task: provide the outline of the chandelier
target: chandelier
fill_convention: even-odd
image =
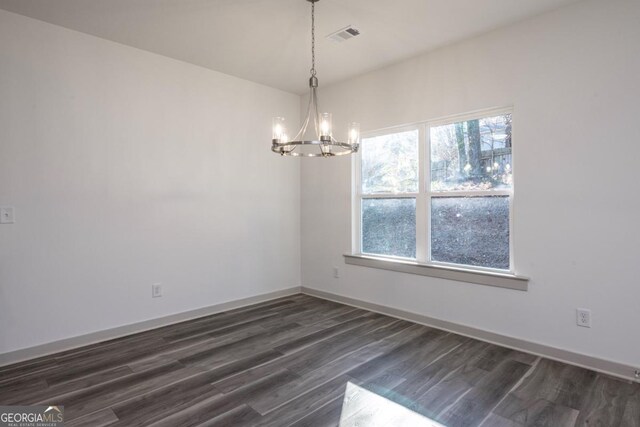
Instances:
[[[288,138],[284,117],[274,117],[273,122],[272,151],[284,156],[311,157],[329,157],[354,153],[358,151],[360,135],[360,127],[358,123],[353,122],[349,125],[347,142],[340,142],[333,137],[331,113],[318,113],[318,99],[317,94],[318,82],[315,66],[315,3],[320,0],[307,0],[311,5],[311,65],[309,83],[309,99],[306,118],[298,132],[292,140]],[[309,128],[313,122],[313,129]]]

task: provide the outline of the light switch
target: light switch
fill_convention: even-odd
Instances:
[[[15,218],[14,207],[0,207],[0,224],[11,224],[15,223]]]

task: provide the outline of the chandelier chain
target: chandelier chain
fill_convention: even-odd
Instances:
[[[311,20],[312,26],[311,24],[312,48],[312,67],[310,71],[312,76],[316,76],[315,61],[315,2],[311,2]]]

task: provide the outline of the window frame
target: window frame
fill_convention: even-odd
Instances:
[[[514,204],[517,167],[514,145],[511,146],[512,183],[510,189],[500,189],[461,191],[431,191],[431,147],[430,128],[465,121],[508,114],[514,115],[513,106],[481,110],[398,126],[384,128],[362,133],[362,139],[415,130],[418,130],[418,193],[386,193],[364,194],[362,190],[362,155],[359,151],[352,159],[352,256],[361,256],[366,258],[415,263],[422,266],[498,275],[515,275],[514,226]],[[462,197],[490,197],[493,196],[507,196],[509,203],[509,269],[503,269],[435,261],[431,259],[431,207],[433,198]],[[416,198],[416,258],[410,258],[364,253],[362,251],[362,201],[366,199],[382,199],[385,198]],[[512,125],[511,134],[513,139],[515,126]]]

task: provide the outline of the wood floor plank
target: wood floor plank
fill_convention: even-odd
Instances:
[[[382,341],[393,343],[397,345],[401,345],[414,340],[429,330],[434,329],[423,325],[415,324],[411,324],[411,326],[396,333],[382,338]]]
[[[291,424],[291,427],[336,427],[339,425],[344,397],[343,396],[339,396],[328,403],[311,412],[301,419]]]
[[[360,317],[325,328],[318,331],[287,342],[278,346],[274,347],[275,350],[287,354],[310,345],[355,328],[368,322],[368,318],[364,317]]]
[[[480,380],[487,376],[489,372],[481,369],[476,361],[484,359],[484,353],[491,350],[487,344],[470,339],[454,349],[444,357],[416,373],[394,390],[398,394],[394,396],[395,400],[405,406],[430,418],[434,418],[449,406],[453,404],[466,393],[479,384]]]
[[[578,410],[582,407],[586,395],[583,390],[589,390],[595,381],[597,374],[589,370],[542,358],[531,373],[513,393],[519,399],[532,401],[543,399],[564,406]]]
[[[277,318],[271,319],[265,322],[265,327],[277,327],[289,323],[297,323],[306,326],[310,326],[315,324],[345,313],[349,311],[348,307],[327,301],[312,300],[301,304],[298,311],[288,312],[281,312]]]
[[[287,370],[281,370],[259,380],[246,385],[228,394],[222,396],[207,403],[206,409],[208,416],[212,417],[212,423],[204,423],[207,425],[225,425],[225,414],[227,415],[244,401],[253,397],[268,394],[271,389],[278,384],[285,382],[296,376]],[[221,417],[217,420],[216,421],[216,417]],[[251,425],[255,424],[251,421]]]
[[[180,410],[184,409],[186,403],[183,392],[193,390],[188,393],[193,404],[208,398],[207,411],[211,417],[221,415],[235,408],[241,401],[238,396],[242,395],[242,400],[247,396],[260,395],[266,393],[277,384],[295,377],[291,372],[282,370],[248,385],[231,394],[225,395],[215,395],[214,387],[206,384],[195,388],[174,387],[175,393],[168,389],[162,390],[163,394],[153,393],[141,397],[122,405],[114,407],[114,413],[120,418],[119,425],[126,426],[145,425],[165,418],[168,410],[175,409]],[[204,395],[199,393],[204,391]],[[175,399],[180,399],[176,403]]]
[[[500,363],[505,360],[514,360],[531,365],[536,358],[535,356],[511,349],[494,345],[490,345],[480,356],[474,360],[474,366],[487,371],[491,371],[493,369]]]
[[[267,376],[280,369],[286,369],[286,363],[283,363],[284,358],[280,358],[271,363],[267,363],[252,367],[243,371],[212,383],[217,388],[224,393],[229,393],[240,388]]]
[[[219,399],[222,395],[215,387],[207,384],[201,386],[188,388],[176,386],[172,387],[166,387],[162,389],[162,394],[154,393],[149,393],[136,398],[124,404],[118,404],[112,407],[113,410],[119,420],[113,426],[125,426],[129,427],[140,426],[146,426],[150,423],[167,418],[167,417],[184,410],[204,400],[209,399],[214,400]]]
[[[0,368],[0,387],[7,386],[25,379],[25,377],[32,377],[41,373],[54,370],[58,367],[58,364],[54,357],[48,356],[44,358],[40,358],[33,361],[27,361],[18,363]]]
[[[113,354],[109,352],[102,353],[102,355],[88,360],[77,361],[71,362],[67,365],[61,366],[59,371],[45,376],[45,379],[49,385],[53,385],[69,381],[86,376],[95,372],[123,365],[130,361],[140,359],[149,355],[159,353],[171,347],[160,339],[148,344],[150,347],[127,349],[120,349],[117,353]]]
[[[175,329],[167,331],[161,334],[162,338],[168,341],[175,341],[187,339],[192,339],[200,335],[206,334],[212,337],[225,335],[231,332],[252,326],[256,326],[262,325],[275,318],[280,318],[289,313],[303,313],[308,310],[307,305],[302,306],[294,304],[288,304],[284,306],[269,307],[256,309],[245,312],[231,314],[221,317],[215,317],[205,322],[197,322],[184,324],[180,329]]]
[[[110,426],[117,422],[118,419],[111,409],[107,408],[99,411],[94,412],[70,421],[65,421],[65,427],[105,427]]]
[[[130,352],[139,351],[150,345],[154,345],[161,341],[160,337],[153,335],[144,335],[135,340],[128,338],[119,339],[93,345],[88,348],[84,348],[72,350],[59,355],[54,356],[56,363],[60,366],[84,364],[91,361],[95,358],[99,359],[106,353],[112,353],[119,354],[125,351]]]
[[[623,415],[621,425],[629,427],[640,427],[640,387],[632,387]]]
[[[130,375],[92,387],[75,391],[67,394],[49,398],[37,403],[46,404],[56,404],[65,406],[65,419],[70,420],[97,410],[104,409],[124,400],[131,398],[159,387],[165,384],[176,381],[194,374],[193,370],[185,368],[177,363]]]
[[[295,298],[290,297],[283,299],[279,299],[250,306],[213,314],[206,316],[169,325],[140,333],[133,336],[142,339],[153,339],[162,338],[183,331],[187,331],[204,325],[208,325],[211,331],[216,329],[235,324],[240,320],[249,320],[258,317],[271,310],[277,314],[279,309],[283,310],[296,304]],[[126,337],[111,341],[124,341],[132,337]],[[133,344],[138,345],[135,341]]]
[[[400,377],[405,377],[414,372],[418,372],[436,361],[445,355],[453,351],[467,340],[459,336],[443,333],[439,331],[430,331],[417,340],[406,344],[402,347],[397,349],[376,368],[382,369],[387,373],[396,375]],[[360,369],[349,374],[364,380],[369,379]]]
[[[53,396],[58,396],[78,390],[87,388],[129,375],[134,372],[126,366],[122,366],[103,371],[64,383],[57,384],[52,386],[45,385],[31,390],[23,390],[10,398],[2,399],[3,403],[13,405],[17,404],[22,405],[31,405],[49,398]]]
[[[306,354],[312,353],[318,349],[312,349],[304,348],[295,353],[280,357],[263,364],[255,366],[216,382],[213,384],[219,389],[225,393],[231,392],[245,385],[267,376],[273,372],[282,369],[289,369],[291,366],[290,361],[299,359],[303,353]],[[381,353],[385,348],[389,348],[394,344],[388,343],[381,344],[378,346],[365,346],[352,353],[346,353],[333,361],[337,363],[343,363],[350,368],[353,359],[363,361]],[[331,363],[322,366],[325,372],[331,371]],[[345,362],[340,361],[341,357],[348,358],[349,361]]]
[[[423,394],[417,397],[410,403],[405,401],[403,405],[411,409],[428,417],[434,418],[472,389],[474,383],[484,376],[488,375],[488,372],[476,367],[468,367],[462,366],[451,372],[438,383]]]
[[[155,368],[169,364],[177,362],[177,359],[171,359],[168,355],[164,354],[153,356],[148,358],[137,360],[131,362],[126,365],[132,372],[140,372]]]
[[[438,331],[428,329],[415,339],[397,347],[385,354],[348,372],[350,376],[365,381],[378,375],[383,372],[392,373],[398,376],[407,378],[407,373],[411,371],[411,377],[426,367],[433,363],[439,358],[461,345],[462,342],[460,337],[451,335]],[[412,372],[410,367],[414,367]]]
[[[349,353],[357,349],[373,342],[380,338],[371,334],[377,330],[381,329],[385,330],[397,322],[395,319],[380,317],[367,324],[337,335],[327,340],[308,347],[303,350],[293,354],[288,362],[290,370],[302,375],[316,369],[343,354]]]
[[[341,323],[360,317],[370,314],[371,312],[353,307],[349,307],[349,309],[345,309],[344,313],[337,315],[333,315],[333,316],[315,323],[314,325],[324,328],[334,326]]]
[[[137,359],[136,361],[142,363],[149,359],[155,359],[159,357],[179,360],[202,352],[209,351],[215,354],[215,349],[221,347],[230,345],[241,342],[257,335],[265,335],[265,329],[260,326],[253,325],[230,333],[221,337],[209,337],[206,335],[198,335],[196,340],[186,339],[171,343],[162,352],[151,352],[145,357]]]
[[[290,324],[269,330],[226,344],[214,347],[210,349],[199,351],[178,359],[184,366],[194,366],[192,365],[211,367],[216,367],[225,364],[230,360],[247,357],[252,354],[258,353],[272,347],[269,345],[272,341],[287,337],[294,338],[298,336],[296,332],[304,331],[304,328],[298,324]]]
[[[517,398],[513,392],[507,396],[493,412],[494,413],[512,421],[526,426],[535,425],[574,426],[579,415],[579,411],[577,410],[560,404],[556,404],[544,399],[540,399],[528,400]]]
[[[312,313],[308,313],[305,315],[299,315],[294,319],[290,319],[304,325],[313,325],[319,322],[350,312],[352,308],[341,304],[329,301],[325,301],[319,308],[320,309]]]
[[[0,386],[0,404],[5,405],[28,404],[33,400],[33,396],[42,393],[46,393],[48,386],[44,379],[33,378],[27,381],[17,381],[11,384]]]
[[[223,414],[210,419],[197,426],[198,427],[225,427],[238,426],[253,425],[255,421],[259,419],[260,415],[246,404],[243,404]],[[166,427],[173,427],[177,425],[188,427],[191,424],[167,424]]]
[[[250,320],[239,321],[236,323],[230,324],[226,324],[223,326],[211,326],[207,324],[196,327],[198,328],[188,329],[163,335],[163,339],[170,342],[184,340],[192,340],[195,336],[205,335],[208,337],[214,337],[226,335],[230,333],[245,329],[252,326],[260,326],[270,319],[277,318],[279,313],[265,313],[264,315],[255,317]]]
[[[255,426],[269,427],[279,427],[289,425],[303,418],[310,413],[333,400],[344,395],[346,384],[351,379],[346,376],[339,376],[330,381],[309,390],[299,395],[294,399],[279,407],[269,411],[255,422]],[[250,406],[256,409],[250,402]]]
[[[524,425],[499,416],[493,413],[491,413],[482,423],[479,427],[525,427]],[[551,427],[563,427],[561,426],[548,426]],[[570,427],[569,425],[565,427]]]
[[[439,414],[435,420],[448,426],[453,425],[465,427],[470,426],[477,426],[524,375],[530,369],[529,365],[512,360],[504,360],[467,392],[461,396],[458,400]]]
[[[394,398],[396,402],[416,409],[421,405],[416,402],[432,388],[445,379],[461,375],[465,375],[465,381],[470,382],[474,385],[478,382],[474,380],[465,372],[477,373],[479,368],[474,367],[474,359],[482,356],[482,352],[487,350],[490,344],[485,343],[475,340],[467,340],[447,354],[433,363],[407,376],[407,380],[394,390],[397,393]],[[427,416],[434,415],[433,411],[428,407],[424,407],[420,410]]]
[[[362,347],[342,357],[333,360],[323,365],[317,369],[300,376],[288,383],[280,385],[272,390],[270,394],[257,399],[247,401],[254,409],[263,414],[281,406],[294,399],[299,395],[333,380],[337,377],[345,377],[344,373],[348,371],[354,366],[364,363],[377,355],[381,354],[386,351],[390,345],[389,343],[375,342]],[[285,366],[291,366],[285,358]]]
[[[170,384],[160,387],[119,404],[113,405],[113,410],[124,425],[128,422],[133,424],[139,420],[149,420],[161,412],[163,408],[172,408],[177,409],[183,405],[185,398],[196,404],[203,397],[210,397],[215,400],[212,396],[219,392],[217,388],[211,384],[216,381],[246,369],[250,366],[263,363],[280,356],[281,354],[272,350],[268,351],[242,360],[232,362],[218,369],[200,372]],[[286,377],[292,379],[295,375],[291,374]]]
[[[59,371],[61,368],[58,364],[53,364],[45,368],[39,368],[33,371],[25,370],[22,368],[16,373],[10,371],[0,376],[0,393],[8,388],[17,388],[38,382],[44,379],[47,375],[51,375]]]
[[[638,383],[634,384],[607,376],[602,374],[598,374],[596,380],[590,390],[581,409],[576,425],[579,426],[624,426],[623,421],[628,405],[629,398],[633,400],[636,405],[639,394],[638,393]]]
[[[369,334],[374,340],[380,340],[387,339],[392,340],[394,336],[400,334],[413,325],[412,323],[404,320],[391,318],[395,320],[390,324],[386,326],[381,327],[374,330]]]
[[[318,347],[308,346],[313,348],[304,347],[296,352],[273,360],[260,366],[256,366],[247,370],[214,383],[217,388],[226,393],[230,392],[244,385],[268,375],[273,371],[286,368],[291,369],[291,360],[297,360],[318,351]],[[352,368],[354,366],[380,354],[390,348],[396,345],[394,341],[388,341],[384,339],[378,344],[372,344],[366,345],[351,353],[345,352],[330,362],[321,366],[326,374],[331,370],[332,362],[343,364],[343,370]],[[414,335],[408,334],[402,337],[407,341]],[[339,360],[344,357],[348,358],[346,362]]]
[[[261,416],[246,404],[242,404],[218,416],[219,396],[205,399],[181,411],[173,413],[159,421],[148,424],[152,427],[173,427],[178,426],[182,427],[205,426],[224,426],[247,425]]]

